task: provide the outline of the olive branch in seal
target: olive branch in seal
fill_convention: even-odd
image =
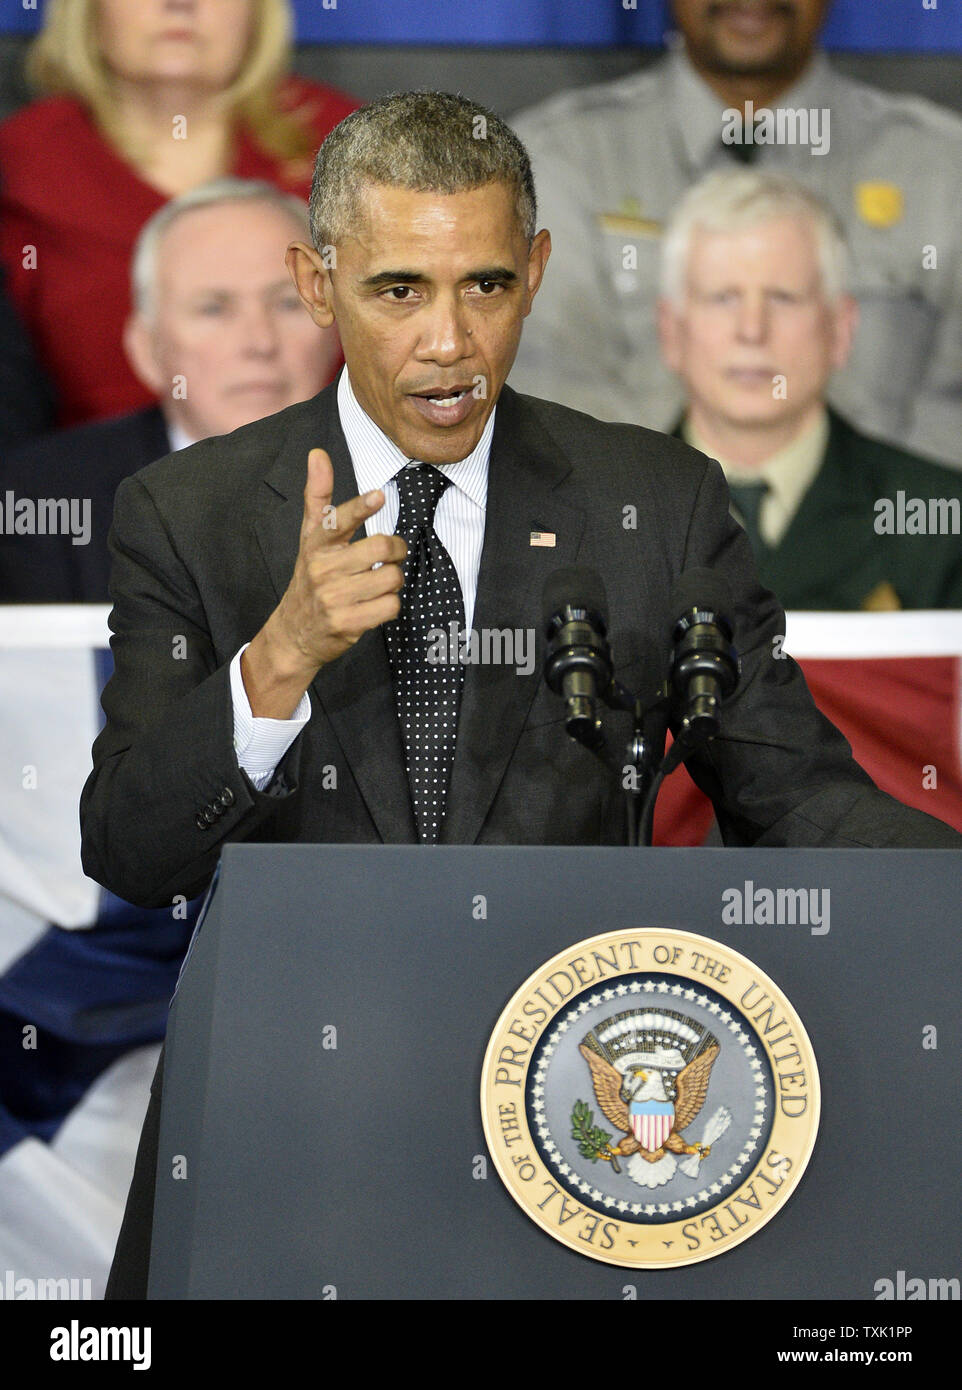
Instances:
[[[621,1171],[615,1152],[611,1148],[609,1142],[611,1136],[601,1128],[593,1126],[593,1113],[585,1101],[575,1100],[571,1116],[572,1136],[578,1143],[580,1153],[594,1163],[600,1158],[611,1162],[614,1173]]]

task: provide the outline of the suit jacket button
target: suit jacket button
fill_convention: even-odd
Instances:
[[[235,797],[233,792],[229,787],[225,787],[221,794],[221,799],[225,807],[232,805],[234,803]]]
[[[195,823],[200,830],[205,831],[208,827],[208,822],[203,814],[203,813],[198,812],[195,818]]]
[[[212,806],[208,805],[204,810],[203,815],[208,825],[213,823],[216,820],[217,816]]]

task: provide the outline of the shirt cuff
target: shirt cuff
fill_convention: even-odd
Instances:
[[[310,700],[305,691],[291,718],[286,720],[253,716],[240,669],[241,658],[249,642],[235,654],[230,666],[230,681],[233,712],[233,741],[239,767],[245,772],[256,789],[261,792],[269,785],[277,766],[310,718]]]

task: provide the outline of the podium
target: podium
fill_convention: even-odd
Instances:
[[[952,851],[778,850],[347,846],[228,845],[175,998],[168,1032],[149,1286],[150,1298],[622,1299],[628,1286],[639,1299],[874,1299],[878,1280],[954,1275],[960,1243],[955,1146],[962,1112],[962,1076],[955,1043],[962,958],[959,857]],[[506,1002],[527,978],[560,950],[607,930],[648,927],[687,931],[735,948],[769,976],[793,1004],[813,1044],[821,1081],[821,1118],[814,1154],[796,1192],[762,1229],[732,1250],[682,1269],[630,1269],[598,1262],[553,1240],[512,1200],[488,1156],[478,1094],[485,1047]],[[736,922],[723,904],[762,886],[819,889],[828,912],[821,924]]]

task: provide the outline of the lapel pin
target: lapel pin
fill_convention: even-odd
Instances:
[[[555,533],[547,531],[533,530],[530,534],[530,547],[541,547],[554,548],[556,545],[556,537]]]

